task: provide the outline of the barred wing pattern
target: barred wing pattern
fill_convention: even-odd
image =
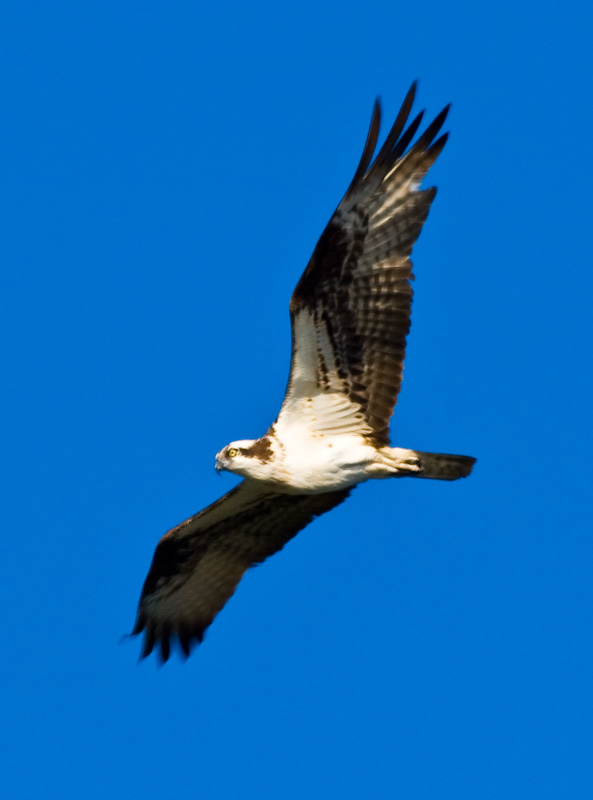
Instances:
[[[286,396],[276,425],[278,430],[301,424],[320,431],[361,433],[376,447],[389,444],[389,423],[401,385],[406,339],[410,327],[412,264],[409,257],[428,214],[437,189],[420,190],[418,186],[446,144],[447,134],[434,141],[444,122],[449,106],[445,107],[411,148],[407,150],[422,121],[422,112],[406,127],[417,87],[412,84],[388,137],[372,162],[380,126],[380,105],[376,102],[364,151],[353,181],[318,242],[311,259],[294,292],[290,303],[293,343],[291,370]]]
[[[158,544],[141,595],[136,623],[131,635],[146,631],[141,658],[148,656],[158,642],[162,660],[166,661],[170,654],[171,639],[176,636],[185,655],[189,656],[193,644],[202,641],[206,629],[231,596],[246,570],[277,552],[316,517],[332,509],[345,500],[351,490],[345,490],[315,495],[300,495],[275,493],[253,481],[244,481],[213,504],[166,533]]]

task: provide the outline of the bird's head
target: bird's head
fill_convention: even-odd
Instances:
[[[273,455],[270,439],[265,436],[257,440],[243,440],[232,442],[217,453],[215,460],[215,469],[219,472],[223,470],[229,471],[244,477],[252,477],[257,479],[264,480],[268,477],[268,472]]]

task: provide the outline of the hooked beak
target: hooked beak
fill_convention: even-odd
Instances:
[[[216,458],[214,467],[216,472],[220,477],[221,472],[225,469],[221,463],[218,459],[217,460]]]

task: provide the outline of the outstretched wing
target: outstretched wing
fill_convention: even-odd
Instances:
[[[166,533],[158,544],[142,591],[133,635],[146,631],[141,658],[149,655],[158,642],[163,662],[169,658],[171,638],[176,635],[187,657],[194,641],[201,642],[205,631],[233,593],[242,576],[250,566],[260,563],[278,551],[314,518],[333,508],[346,499],[350,490],[313,495],[297,495],[276,493],[251,481],[244,481],[213,504]]]
[[[422,120],[422,112],[406,127],[416,89],[412,84],[388,137],[372,162],[380,126],[380,105],[376,101],[364,151],[351,185],[320,238],[311,259],[295,289],[290,304],[292,327],[292,359],[288,388],[276,426],[280,435],[282,427],[294,429],[301,425],[321,433],[360,433],[377,446],[389,444],[389,421],[395,405],[402,378],[406,338],[410,325],[412,265],[410,255],[437,189],[420,190],[418,186],[446,143],[447,133],[434,141],[447,115],[448,105],[408,150]]]

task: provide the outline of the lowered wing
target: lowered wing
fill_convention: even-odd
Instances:
[[[276,493],[252,481],[240,484],[213,504],[166,533],[158,544],[141,594],[133,635],[146,631],[141,658],[149,655],[158,642],[163,662],[169,658],[171,639],[176,636],[185,655],[189,655],[193,643],[202,641],[206,629],[231,596],[246,570],[277,552],[315,517],[329,511],[347,498],[349,490],[313,495],[296,495]]]
[[[449,110],[447,106],[409,148],[422,120],[422,112],[407,124],[417,87],[413,84],[381,149],[372,161],[380,126],[380,104],[376,102],[363,154],[352,183],[320,238],[311,259],[295,289],[290,304],[292,328],[292,361],[287,391],[275,426],[281,437],[283,429],[303,427],[322,434],[359,433],[376,446],[389,444],[389,425],[402,379],[406,339],[410,327],[412,264],[409,257],[428,213],[437,188],[419,190],[419,185],[445,145],[447,133],[435,141]]]

